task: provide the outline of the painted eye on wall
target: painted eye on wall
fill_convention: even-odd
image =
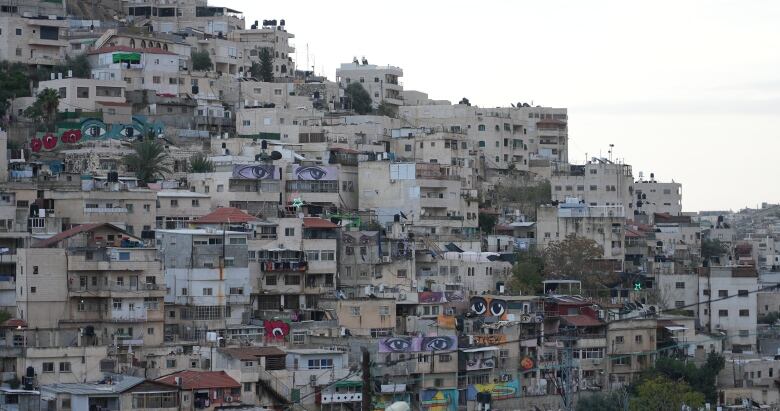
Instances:
[[[272,329],[272,335],[275,337],[281,337],[285,336],[284,330],[283,329],[279,327],[276,327]]]
[[[135,128],[131,126],[128,126],[123,128],[119,131],[119,135],[129,138],[134,138],[141,135],[140,131]]]
[[[453,344],[452,340],[447,337],[424,337],[422,344],[423,348],[427,350],[436,351],[448,350],[448,349],[452,348]]]
[[[305,166],[299,167],[296,171],[296,176],[298,180],[319,180],[326,176],[327,172],[320,167],[316,166]]]
[[[106,129],[104,126],[96,125],[93,125],[86,127],[83,134],[91,138],[99,138],[105,135],[106,133]]]
[[[411,348],[412,342],[411,344],[411,339],[405,338],[394,337],[386,339],[384,343],[387,348],[392,351],[397,352],[402,352],[407,351]]]
[[[506,311],[506,302],[503,300],[492,300],[490,304],[490,314],[493,316],[499,316],[503,315]]]
[[[487,310],[487,303],[485,299],[481,297],[473,297],[470,302],[470,308],[472,312],[478,315],[483,315]]]

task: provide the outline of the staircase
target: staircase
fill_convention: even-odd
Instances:
[[[291,389],[266,370],[260,370],[260,375],[257,386],[257,394],[259,395],[264,392],[268,394],[273,400],[281,405],[288,405],[293,403],[290,398],[291,394]]]
[[[444,251],[440,248],[436,242],[431,240],[427,237],[423,237],[423,240],[426,247],[438,258],[443,258]]]

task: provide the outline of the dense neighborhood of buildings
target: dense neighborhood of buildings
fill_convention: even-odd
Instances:
[[[584,398],[623,392],[671,360],[703,368],[721,360],[705,403],[730,409],[780,409],[780,333],[776,327],[780,305],[780,206],[771,204],[741,211],[683,212],[681,183],[636,170],[612,153],[579,164],[569,157],[567,109],[518,103],[505,107],[478,107],[465,98],[455,103],[403,88],[403,69],[355,58],[335,68],[335,81],[297,66],[293,36],[283,19],[251,20],[239,11],[198,0],[131,0],[100,2],[116,6],[110,16],[96,16],[94,2],[0,0],[0,115],[0,410],[383,410],[400,401],[415,411],[575,409]]]

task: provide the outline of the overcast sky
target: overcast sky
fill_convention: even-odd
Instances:
[[[606,155],[609,143],[615,144],[614,154],[634,166],[634,174],[654,172],[659,181],[674,180],[683,184],[683,208],[687,211],[754,207],[764,201],[780,203],[780,2],[772,1],[593,1],[411,1],[375,2],[344,0],[337,1],[258,2],[254,0],[235,0],[223,3],[210,2],[243,10],[248,26],[255,20],[285,18],[289,32],[294,33],[298,68],[306,67],[308,43],[308,65],[334,80],[337,65],[365,55],[371,64],[395,65],[404,69],[403,88],[427,92],[431,98],[456,101],[465,96],[474,104],[487,107],[524,102],[569,109],[570,162],[582,163],[587,156]]]

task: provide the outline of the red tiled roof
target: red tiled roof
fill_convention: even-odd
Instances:
[[[120,45],[115,46],[105,46],[91,51],[87,54],[99,54],[117,52],[136,52],[141,53],[160,54],[175,55],[175,53],[165,50],[161,48],[152,47],[144,48],[133,48],[128,46]]]
[[[320,229],[324,229],[339,228],[340,226],[331,222],[331,221],[320,218],[314,217],[304,217],[303,227],[306,228]]]
[[[5,321],[2,325],[2,327],[13,328],[19,328],[17,327],[27,328],[27,324],[25,320],[12,318]]]
[[[570,325],[577,327],[585,327],[600,326],[604,324],[597,319],[591,317],[586,315],[579,314],[579,315],[562,316],[561,319]]]
[[[176,385],[176,377],[181,378],[181,388],[185,390],[223,388],[234,388],[242,386],[238,382],[223,371],[199,371],[185,370],[159,378],[155,381],[167,384]]]
[[[221,207],[211,213],[197,219],[192,223],[199,224],[210,224],[233,223],[245,223],[258,220],[258,218],[252,216],[239,209],[232,207]]]
[[[91,231],[104,226],[113,228],[117,231],[124,233],[130,236],[130,234],[109,223],[91,223],[89,224],[84,224],[76,226],[68,230],[59,233],[47,239],[39,241],[38,243],[33,246],[36,248],[45,248],[53,246],[61,241],[74,236],[80,233]]]

